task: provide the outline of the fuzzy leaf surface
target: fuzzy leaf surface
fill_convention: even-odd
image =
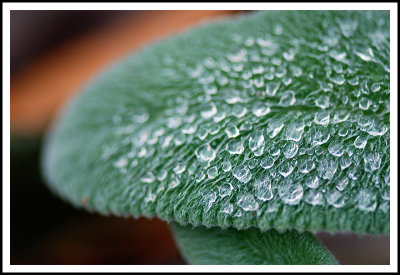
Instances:
[[[254,228],[243,230],[214,228],[208,229],[202,226],[194,228],[191,226],[183,226],[175,223],[172,227],[179,247],[187,261],[191,264],[212,265],[297,265],[334,265],[338,263],[331,253],[327,251],[313,235],[307,232],[301,233],[295,230],[291,230],[281,233],[274,229],[262,232]]]
[[[120,62],[101,75],[70,103],[48,136],[43,161],[44,171],[52,190],[76,206],[81,206],[106,214],[158,217],[165,220],[197,225],[244,228],[256,227],[263,231],[271,228],[317,231],[353,231],[363,233],[389,233],[390,156],[389,101],[389,13],[364,11],[271,11],[256,13],[203,26],[150,46]]]

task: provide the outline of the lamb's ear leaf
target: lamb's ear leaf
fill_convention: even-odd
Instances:
[[[271,11],[256,13],[231,20],[210,24],[151,46],[132,56],[102,75],[70,104],[49,135],[44,153],[44,171],[53,190],[77,206],[84,206],[102,213],[113,213],[118,215],[157,216],[165,220],[209,226],[245,228],[254,227],[264,230],[271,228],[284,229],[370,232],[376,234],[389,233],[389,13],[369,11]]]
[[[191,225],[184,226],[173,222],[172,227],[174,235],[183,257],[191,264],[220,265],[335,265],[337,262],[333,255],[309,232],[300,233],[295,230],[289,230],[281,233],[273,229],[263,232],[255,228],[248,229],[244,230],[212,228],[208,229],[203,226],[193,228]]]

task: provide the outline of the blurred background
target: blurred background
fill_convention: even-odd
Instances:
[[[113,61],[152,42],[169,36],[204,22],[234,16],[249,11],[11,11],[11,92],[11,184],[11,264],[180,264],[186,264],[179,253],[166,223],[158,219],[106,217],[76,209],[52,194],[45,185],[41,176],[39,164],[43,136],[60,107],[89,80]],[[336,257],[341,264],[389,264],[389,237],[349,234],[337,234],[319,233],[318,237]]]

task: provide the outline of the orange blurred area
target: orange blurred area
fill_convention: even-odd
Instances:
[[[40,57],[16,75],[11,77],[11,133],[27,133],[38,134],[43,133],[51,121],[54,115],[64,102],[88,81],[110,63],[117,59],[150,43],[187,29],[192,26],[213,20],[218,20],[223,17],[232,16],[236,11],[144,11],[134,16],[128,16],[82,37],[69,41]]]

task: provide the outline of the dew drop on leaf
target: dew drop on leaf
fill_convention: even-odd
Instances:
[[[249,182],[252,177],[252,175],[250,171],[247,166],[240,164],[241,165],[237,165],[232,171],[234,177],[240,181],[240,182],[245,183]]]
[[[303,196],[303,188],[300,184],[296,184],[291,181],[292,180],[287,180],[283,182],[283,184],[278,187],[278,190],[279,196],[284,203],[290,205],[294,205],[298,204],[301,200]]]

